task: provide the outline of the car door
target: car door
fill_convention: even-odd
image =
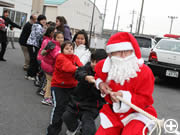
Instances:
[[[140,37],[136,37],[137,40],[140,47],[142,57],[146,63],[148,61],[149,55],[152,48],[152,42],[150,38]]]

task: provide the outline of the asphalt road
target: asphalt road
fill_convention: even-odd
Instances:
[[[24,61],[22,52],[17,42],[15,45],[16,49],[11,49],[11,46],[9,44],[5,57],[8,62],[0,62],[0,135],[45,135],[47,126],[49,122],[51,110],[52,109],[50,106],[46,106],[41,104],[42,97],[38,96],[36,93],[37,87],[34,86],[32,81],[27,81],[29,80],[24,79],[24,73],[25,73],[22,69],[23,63]],[[180,123],[180,80],[169,80],[171,79],[161,80],[157,79],[155,84],[155,88],[153,96],[154,98],[154,105],[158,113],[158,118],[172,119],[176,119]],[[63,125],[63,130],[61,135],[65,135],[65,128]],[[97,122],[98,124],[98,119]]]

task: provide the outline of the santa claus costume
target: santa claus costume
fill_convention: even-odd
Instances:
[[[108,57],[104,60],[100,61],[95,67],[96,75],[95,74],[97,88],[99,88],[99,84],[102,82],[107,82],[109,86],[113,92],[121,92],[123,95],[123,99],[135,105],[154,116],[157,117],[156,111],[152,105],[153,103],[153,98],[152,96],[154,88],[154,77],[152,72],[149,67],[144,64],[141,55],[140,49],[138,44],[135,38],[130,34],[126,32],[119,32],[112,36],[111,37],[108,42],[106,48],[107,53],[117,52],[120,51],[133,50],[133,54],[124,58],[119,58],[112,56]],[[147,124],[146,134],[153,128],[154,124],[150,119],[131,108],[123,102],[113,103],[111,99],[110,95],[105,95],[105,99],[107,103],[103,107],[100,112],[100,126],[95,135],[143,135],[143,129]]]

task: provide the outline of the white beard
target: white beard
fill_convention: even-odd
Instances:
[[[139,63],[138,65],[138,60],[134,53],[133,54],[125,58],[121,58],[116,56],[112,56],[111,59],[111,63],[110,72],[109,70],[107,81],[110,82],[108,81],[113,80],[117,83],[121,83],[119,84],[124,85],[124,83],[126,80],[129,81],[131,77],[132,78],[138,77],[137,76],[137,72],[140,72]]]

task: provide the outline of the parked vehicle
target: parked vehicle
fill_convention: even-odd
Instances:
[[[161,39],[153,49],[150,54],[149,59],[148,65],[152,70],[155,76],[159,76],[160,78],[167,77],[180,78],[180,40],[174,39]]]
[[[156,45],[163,37],[155,37],[154,40],[156,41]]]
[[[140,47],[142,58],[144,59],[145,63],[145,65],[148,61],[149,55],[152,49],[156,44],[156,42],[153,38],[149,37],[142,36],[138,35],[135,35],[135,37]]]

